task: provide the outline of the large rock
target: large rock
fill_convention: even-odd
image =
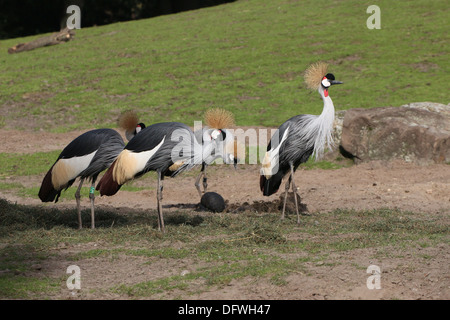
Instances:
[[[379,160],[402,159],[409,162],[415,162],[420,164],[441,163],[450,163],[450,105],[426,102],[409,104],[398,107],[387,107],[368,109],[351,109],[346,111],[343,121],[340,148],[363,161],[368,160]]]

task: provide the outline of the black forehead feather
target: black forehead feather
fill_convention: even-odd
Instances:
[[[335,76],[333,74],[329,73],[324,76],[329,80],[335,80]]]
[[[225,130],[221,129],[223,130],[220,130],[222,137],[223,140],[227,139],[226,138],[226,134]]]

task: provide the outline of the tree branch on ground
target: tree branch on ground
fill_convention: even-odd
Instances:
[[[25,51],[29,51],[38,48],[46,46],[56,45],[62,43],[70,41],[74,37],[75,33],[73,30],[66,28],[58,32],[52,34],[48,36],[41,37],[26,43],[21,43],[14,46],[8,49],[8,53],[12,54],[21,52]]]

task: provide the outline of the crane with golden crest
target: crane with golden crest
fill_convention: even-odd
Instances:
[[[203,136],[202,143],[198,141],[191,129],[186,124],[178,122],[156,123],[139,130],[120,153],[98,183],[96,189],[100,191],[101,195],[111,196],[117,193],[123,184],[129,181],[142,176],[150,171],[155,171],[157,175],[157,198],[158,220],[158,229],[164,233],[165,229],[162,207],[163,180],[165,176],[175,177],[180,173],[191,169],[196,166],[202,164],[211,155],[211,151],[216,147],[216,141],[221,135],[221,131],[214,129],[212,131],[206,130]],[[128,131],[129,137],[133,135],[131,124]],[[223,158],[230,158],[231,156],[224,153]],[[130,119],[130,123],[135,123],[136,121]]]
[[[204,147],[212,141],[215,141],[215,148],[203,160],[201,170],[195,182],[196,187],[201,198],[202,194],[207,192],[207,180],[206,169],[208,165],[212,164],[215,160],[220,158],[227,164],[232,164],[236,167],[239,160],[238,157],[238,147],[233,134],[229,129],[235,125],[234,116],[231,112],[221,108],[211,108],[205,112],[204,119],[206,126],[194,132],[197,142],[202,144]],[[202,183],[203,191],[201,190],[200,183],[201,178],[203,177]]]
[[[297,217],[297,223],[300,223],[297,195],[297,189],[294,179],[294,174],[299,165],[306,162],[312,155],[317,159],[321,158],[326,147],[331,148],[333,144],[332,133],[335,111],[334,105],[329,94],[329,90],[332,85],[340,84],[344,83],[335,80],[335,76],[327,71],[328,65],[322,62],[318,62],[310,66],[305,73],[305,80],[306,84],[309,89],[317,90],[323,101],[323,109],[320,115],[303,114],[294,116],[282,124],[274,134],[269,142],[260,173],[260,188],[264,196],[269,196],[277,192],[282,182],[283,178],[287,177],[287,181],[285,185],[285,194],[281,218],[284,218],[287,197],[290,186],[292,188],[295,202]]]

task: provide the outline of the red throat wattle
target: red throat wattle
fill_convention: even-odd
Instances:
[[[324,89],[324,96],[327,97],[328,97],[328,89]]]

